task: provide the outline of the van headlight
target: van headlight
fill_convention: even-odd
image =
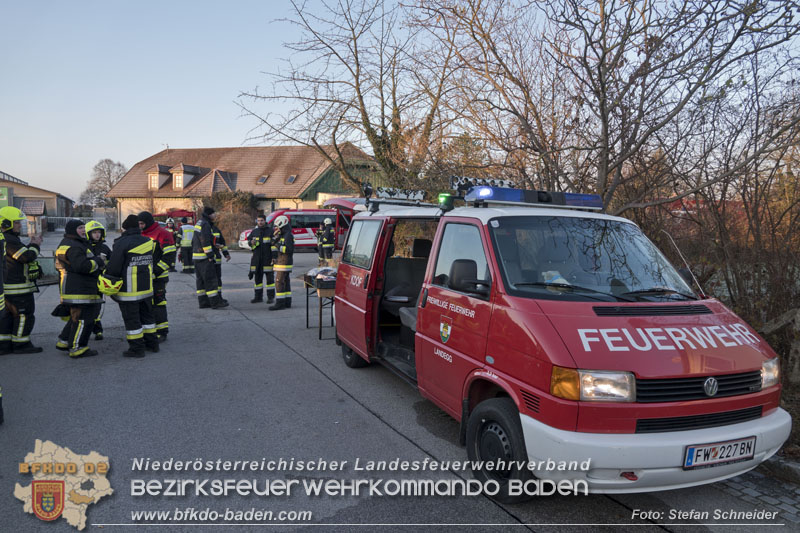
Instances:
[[[762,390],[780,383],[780,375],[779,358],[777,357],[763,362],[761,372],[761,386]]]
[[[551,395],[570,400],[609,402],[635,402],[635,377],[631,372],[608,371],[597,371],[577,370],[554,366],[551,375]]]
[[[635,378],[633,374],[628,372],[596,371],[589,371],[579,370],[580,382],[580,401],[589,401],[635,402]]]

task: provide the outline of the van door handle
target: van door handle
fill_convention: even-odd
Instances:
[[[428,292],[428,288],[424,288],[422,292],[421,302],[419,306],[419,307],[424,308],[426,304]]]
[[[365,289],[367,288],[369,279],[369,273],[365,276],[364,281],[362,288]]]

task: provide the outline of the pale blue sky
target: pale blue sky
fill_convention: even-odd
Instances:
[[[240,91],[267,86],[267,77],[260,72],[276,70],[284,54],[281,43],[294,37],[291,25],[274,20],[288,15],[288,1],[233,0],[224,2],[161,0],[112,1],[75,1],[0,0],[0,169],[33,185],[57,191],[77,200],[96,162],[104,157],[123,162],[127,167],[163,149],[166,142],[173,148],[231,146],[243,146],[254,121],[243,117],[234,102]]]

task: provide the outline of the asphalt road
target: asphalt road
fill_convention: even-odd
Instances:
[[[32,340],[46,348],[42,354],[0,356],[0,384],[3,388],[6,422],[0,429],[0,531],[74,531],[63,519],[49,524],[22,512],[22,503],[12,496],[15,484],[29,485],[31,476],[18,473],[18,463],[32,450],[36,439],[49,440],[80,454],[96,451],[111,458],[109,478],[115,493],[88,508],[88,529],[122,530],[134,523],[130,512],[184,509],[245,510],[254,509],[313,511],[311,522],[236,526],[235,531],[296,530],[372,530],[385,523],[384,529],[420,530],[437,528],[481,530],[596,531],[596,524],[639,531],[731,530],[729,526],[706,527],[702,519],[690,527],[658,524],[693,521],[631,519],[633,510],[752,510],[762,508],[722,490],[721,485],[643,495],[543,497],[524,504],[502,506],[485,497],[307,496],[299,491],[288,497],[132,496],[131,480],[211,478],[311,480],[384,479],[456,479],[470,476],[448,472],[356,472],[352,468],[356,460],[418,460],[455,461],[465,459],[465,450],[458,445],[458,424],[383,367],[351,369],[344,365],[331,328],[325,331],[328,340],[318,340],[316,329],[305,329],[305,297],[300,283],[293,280],[293,308],[271,313],[265,304],[249,304],[253,289],[246,277],[249,253],[234,253],[232,262],[223,265],[224,295],[232,304],[228,310],[198,310],[193,276],[173,273],[168,288],[170,334],[160,353],[133,360],[120,357],[126,343],[117,304],[108,301],[103,319],[107,339],[90,344],[102,353],[94,358],[71,360],[53,347],[62,322],[48,315],[58,300],[57,286],[46,287],[37,295],[38,319]],[[322,459],[349,462],[345,471],[168,473],[131,471],[135,458],[196,460]],[[199,525],[184,526],[143,524],[136,530],[198,531]],[[296,254],[294,276],[316,264],[314,254]],[[735,531],[759,531],[757,523],[784,524],[791,530],[796,524],[779,519],[771,521],[747,521]]]

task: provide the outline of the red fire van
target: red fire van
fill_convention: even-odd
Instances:
[[[547,479],[584,479],[591,492],[610,493],[654,491],[692,486],[728,478],[753,468],[776,452],[790,434],[791,417],[778,406],[781,390],[777,355],[757,333],[719,301],[694,291],[632,221],[587,210],[596,206],[599,197],[484,187],[470,189],[465,207],[407,206],[375,201],[352,219],[338,272],[335,298],[336,332],[346,365],[354,368],[378,361],[418,388],[420,393],[460,422],[462,440],[472,461],[591,461],[587,471],[546,471]],[[511,467],[500,470],[472,470],[478,480],[495,479],[501,486],[533,475],[528,468]]]

